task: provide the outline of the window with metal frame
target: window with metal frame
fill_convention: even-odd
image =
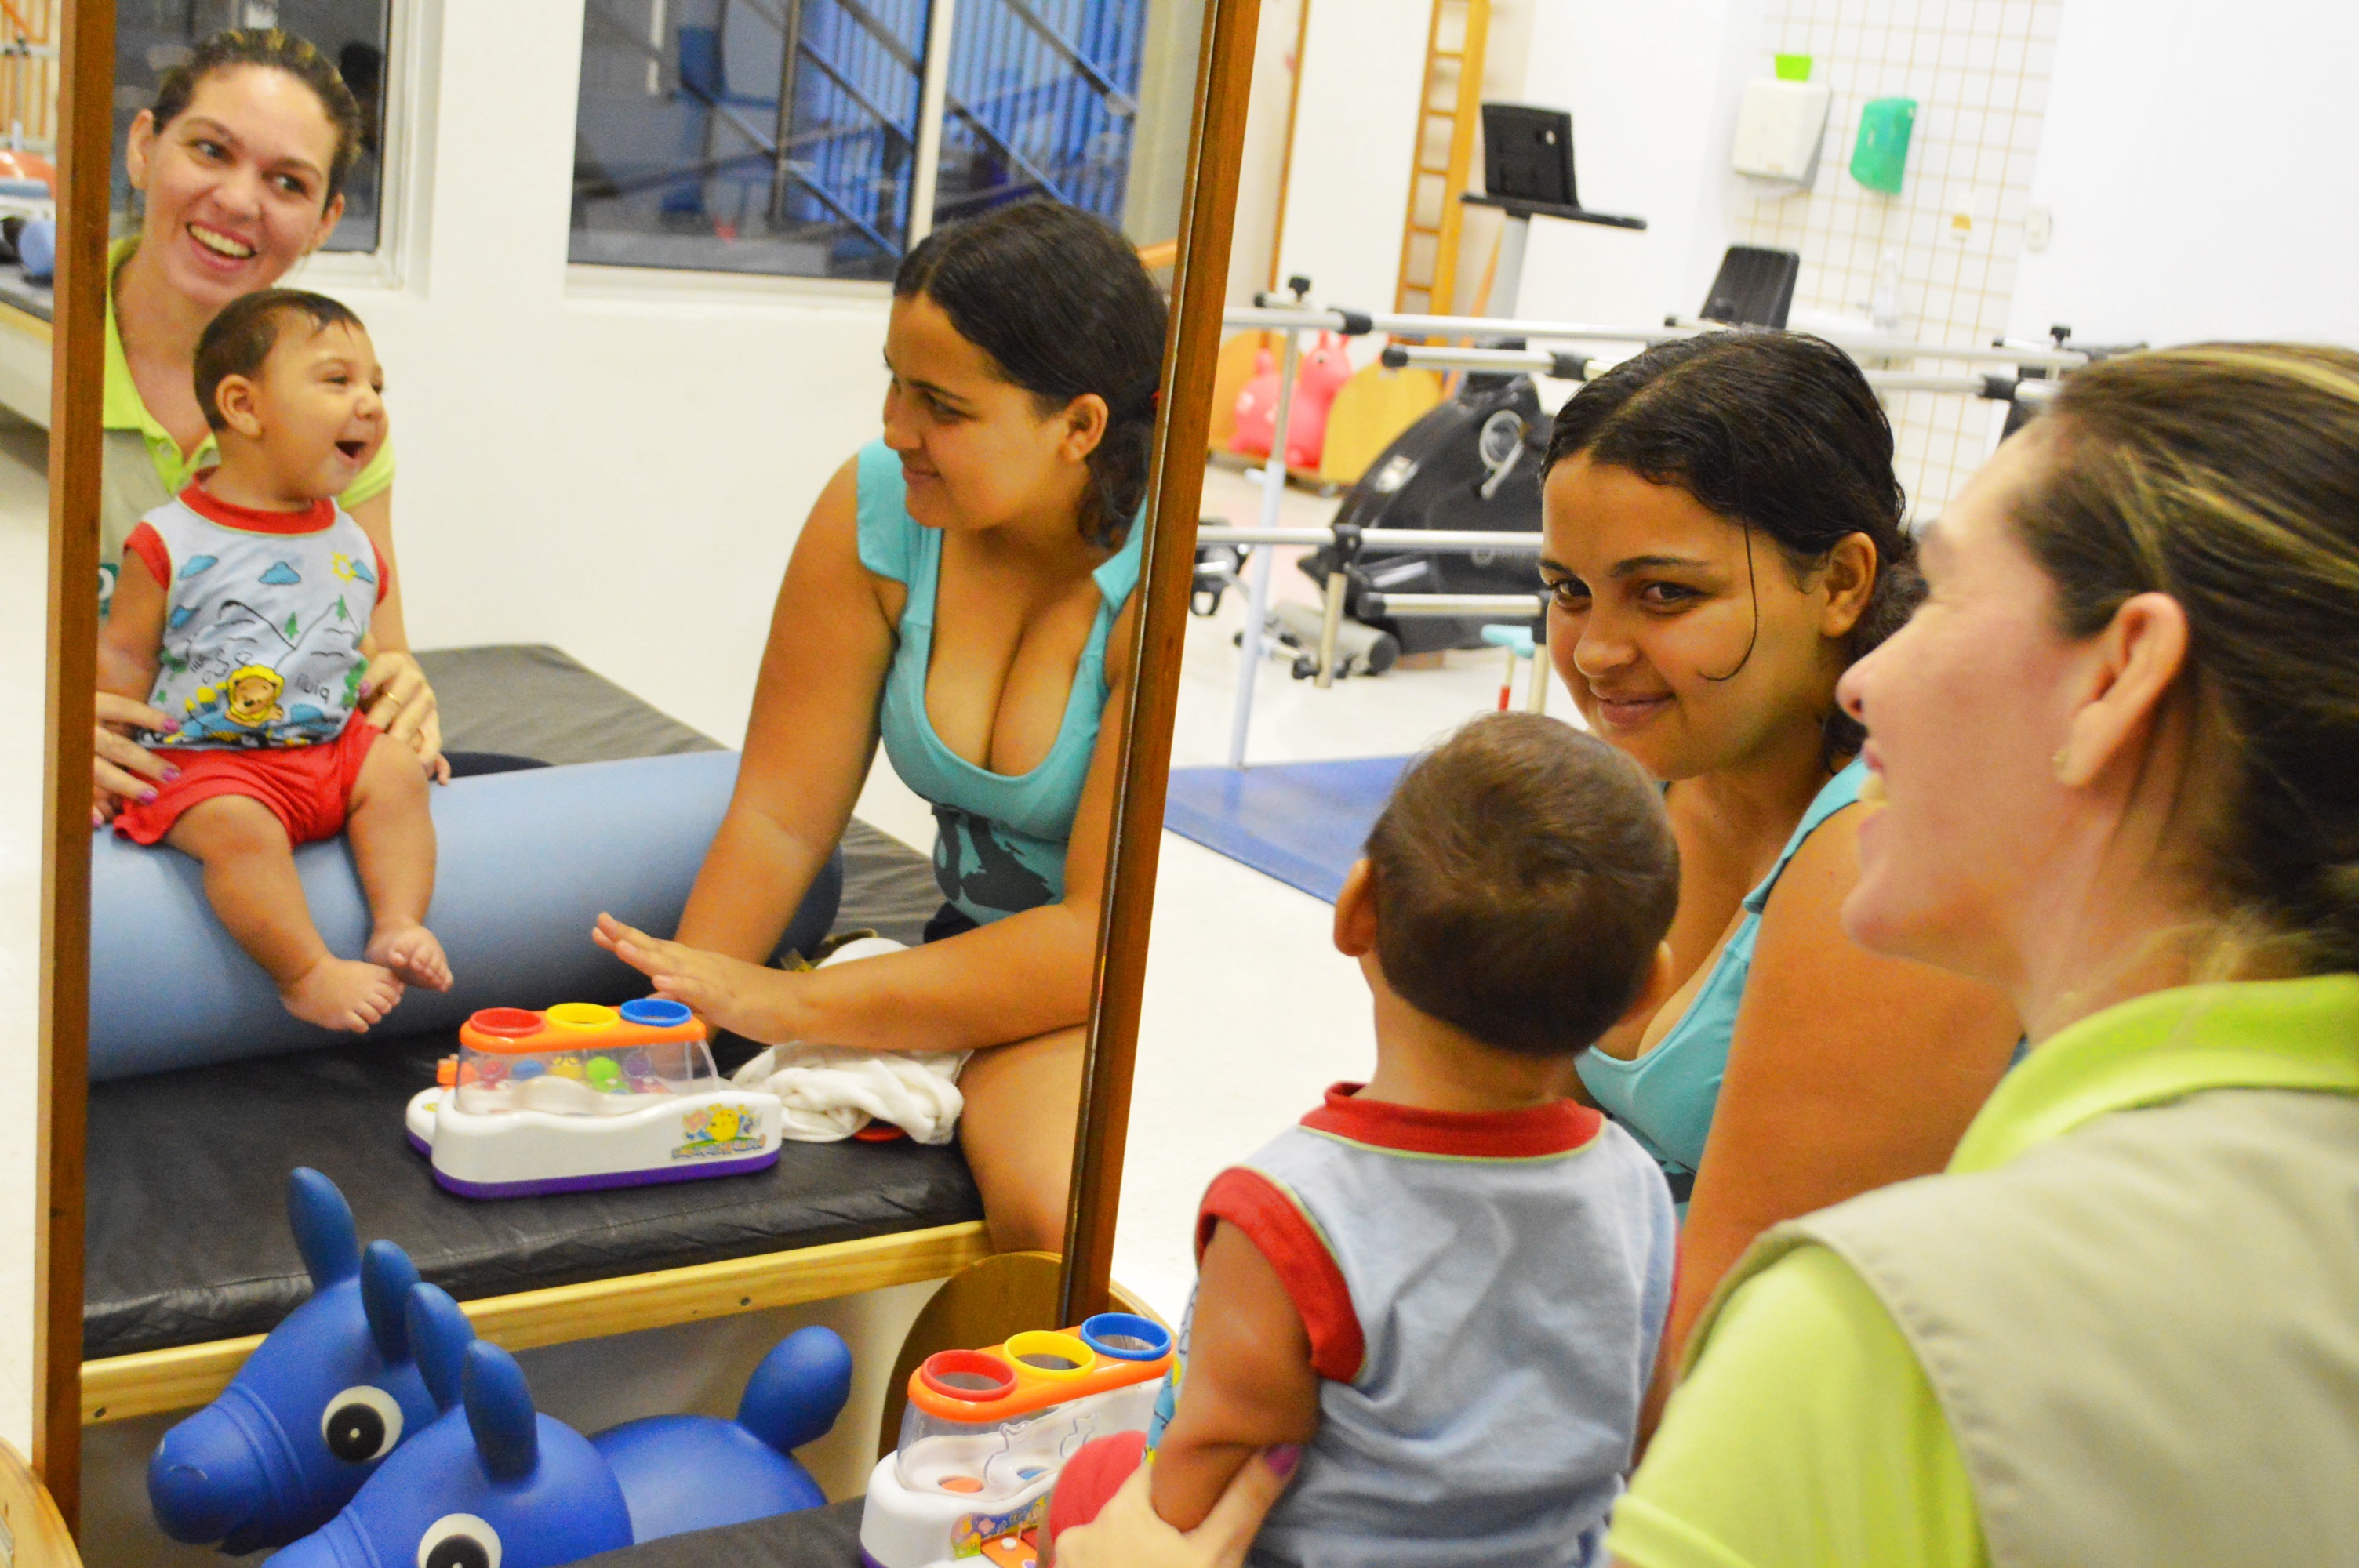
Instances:
[[[586,0],[571,252],[574,263],[854,279],[886,279],[927,230],[1009,200],[1038,197],[1080,205],[1119,223],[1124,218],[1151,0]],[[935,43],[947,33],[948,59],[936,59]]]
[[[323,250],[333,253],[376,253],[385,240],[387,70],[391,36],[390,0],[116,0],[115,147],[113,203],[118,232],[135,224],[136,194],[130,189],[123,156],[131,124],[140,112],[152,107],[165,74],[188,58],[196,44],[219,30],[242,27],[278,27],[310,40],[335,63],[361,104],[365,130],[361,154],[344,187],[345,210]]]

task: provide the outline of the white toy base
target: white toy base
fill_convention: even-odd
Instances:
[[[459,1195],[482,1198],[516,1196],[690,1180],[754,1172],[776,1163],[780,1147],[780,1103],[776,1095],[732,1087],[692,1094],[608,1095],[556,1080],[599,1101],[592,1114],[520,1107],[483,1112],[462,1111],[447,1088],[429,1088],[412,1098],[406,1113],[408,1139],[431,1162],[436,1183]]]

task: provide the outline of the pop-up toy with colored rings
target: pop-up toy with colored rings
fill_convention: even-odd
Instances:
[[[1046,1513],[1048,1498],[1067,1458],[1093,1439],[1147,1428],[1159,1383],[1171,1366],[1172,1336],[1159,1325],[1140,1315],[1109,1312],[1063,1332],[1025,1332],[986,1350],[938,1352],[912,1372],[897,1449],[878,1463],[868,1484],[860,1542],[866,1568],[917,1568],[973,1557],[1021,1561]]]
[[[460,1029],[461,1053],[442,1062],[439,1085],[414,1097],[406,1115],[410,1142],[429,1160],[438,1184],[470,1197],[512,1196],[684,1180],[746,1173],[776,1163],[780,1143],[780,1103],[775,1095],[734,1087],[717,1075],[701,1022],[680,1002],[647,997],[614,1008],[573,1001],[538,1011],[501,1007],[479,1011]]]

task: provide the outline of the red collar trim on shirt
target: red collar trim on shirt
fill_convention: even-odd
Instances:
[[[1329,1088],[1324,1105],[1301,1119],[1305,1128],[1367,1146],[1417,1155],[1482,1159],[1524,1159],[1560,1155],[1582,1147],[1596,1137],[1604,1121],[1601,1112],[1566,1098],[1522,1110],[1488,1113],[1447,1112],[1354,1097],[1361,1085],[1344,1083]]]
[[[336,504],[332,498],[320,498],[306,511],[296,513],[262,510],[232,503],[210,493],[202,487],[203,475],[199,475],[183,489],[179,499],[200,515],[222,526],[249,532],[283,535],[313,534],[328,529],[334,523]]]

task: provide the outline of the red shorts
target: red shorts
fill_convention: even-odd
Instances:
[[[183,814],[201,801],[227,795],[255,799],[270,810],[296,845],[333,838],[344,827],[349,800],[370,749],[383,731],[356,714],[333,741],[296,747],[161,750],[180,770],[179,777],[158,785],[155,801],[131,803],[113,820],[115,833],[140,844],[153,844],[163,838]]]

